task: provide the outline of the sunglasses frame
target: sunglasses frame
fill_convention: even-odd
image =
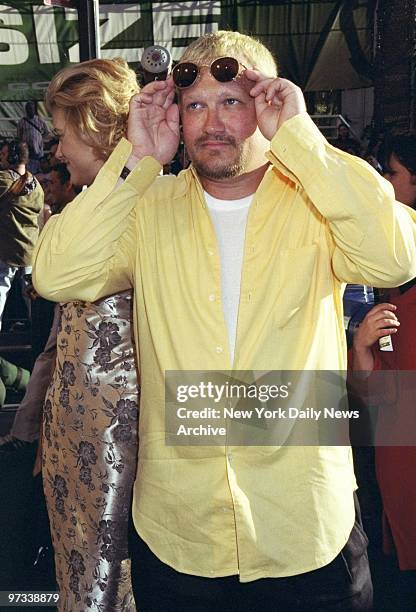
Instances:
[[[248,68],[236,59],[232,57],[228,56],[222,56],[215,59],[209,64],[202,64],[198,65],[193,62],[180,62],[174,67],[172,71],[172,75],[175,86],[180,90],[187,89],[192,86],[196,84],[201,77],[201,68],[208,67],[212,77],[219,82],[224,83],[235,81],[242,72]],[[232,77],[228,79],[224,80],[218,79],[213,72],[213,66],[221,60],[231,60],[237,63],[238,70],[236,74]],[[191,66],[196,68],[196,75],[194,80],[188,85],[178,85],[175,81],[175,71],[182,65],[186,65]]]

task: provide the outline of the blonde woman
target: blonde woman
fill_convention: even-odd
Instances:
[[[139,392],[132,334],[131,315],[132,295],[129,290],[91,303],[80,301],[60,304],[61,320],[58,333],[56,369],[44,404],[43,447],[43,479],[55,555],[56,573],[60,597],[59,610],[67,612],[134,610],[127,556],[127,532],[132,487],[136,471],[138,398]],[[135,74],[123,60],[92,60],[63,70],[54,77],[47,90],[46,101],[59,142],[57,157],[67,164],[73,185],[90,185],[120,139],[125,134],[130,97],[138,91]],[[84,197],[82,192],[70,205],[75,217]]]

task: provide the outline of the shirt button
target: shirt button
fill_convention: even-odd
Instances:
[[[217,346],[216,348],[216,352],[220,354],[221,353],[223,352],[223,347],[221,346]]]
[[[228,455],[228,460],[230,464],[232,464],[233,456],[230,452]]]
[[[209,301],[213,302],[213,300],[214,302],[216,298],[215,294],[210,294],[209,297]]]
[[[208,251],[207,251],[209,256],[213,256],[214,254],[214,253],[213,249],[208,249]]]

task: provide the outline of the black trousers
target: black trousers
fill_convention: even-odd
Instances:
[[[266,578],[247,583],[240,583],[237,576],[210,579],[181,573],[160,561],[140,538],[132,527],[130,544],[133,590],[137,607],[140,612],[256,612],[260,610],[264,612],[366,612],[372,610],[372,598],[373,592],[367,554],[368,540],[362,528],[358,510],[357,518],[347,543],[339,554],[331,563],[317,570],[285,578]]]

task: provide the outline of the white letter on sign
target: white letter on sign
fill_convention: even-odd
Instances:
[[[54,8],[40,5],[33,7],[33,13],[35,28],[40,64],[55,63],[59,64],[60,58],[55,23]]]
[[[214,22],[206,23],[205,17],[209,15],[221,15],[221,1],[214,1],[202,0],[204,1],[190,2],[185,1],[179,2],[156,2],[152,5],[153,25],[153,33],[154,43],[161,45],[167,48],[175,61],[179,60],[186,47],[173,46],[173,39],[193,38],[197,38],[208,32],[218,31],[218,23]],[[172,24],[172,17],[183,17],[185,16],[198,16],[200,23],[193,23],[177,25]]]
[[[10,48],[6,51],[0,51],[0,65],[13,65],[25,63],[28,59],[29,55],[29,49],[28,42],[24,34],[17,30],[12,29],[0,28],[0,44],[6,44]],[[7,5],[0,4],[0,23],[9,26],[19,26],[23,24],[22,16],[17,10]]]

